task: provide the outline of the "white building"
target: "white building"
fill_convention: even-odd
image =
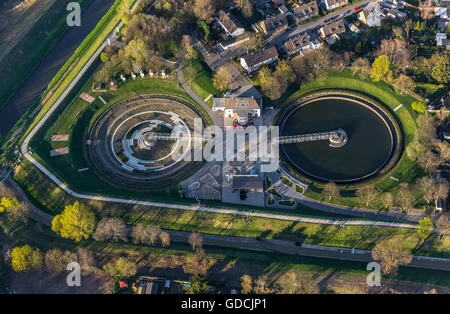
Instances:
[[[257,99],[253,97],[231,97],[227,98],[213,98],[213,102],[212,111],[220,111],[224,112],[224,118],[230,118],[238,124],[245,126],[252,122],[253,118],[257,118],[261,116],[261,99]]]
[[[223,9],[219,10],[218,14],[215,18],[218,23],[226,33],[228,35],[232,37],[236,37],[243,34],[245,30],[240,23],[231,13],[226,13]]]
[[[247,73],[249,73],[259,69],[262,65],[266,65],[270,64],[274,62],[278,59],[278,53],[277,49],[273,46],[266,49],[255,52],[247,55],[243,57],[241,57],[240,61],[241,65]]]

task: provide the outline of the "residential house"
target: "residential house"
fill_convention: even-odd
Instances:
[[[311,2],[295,7],[293,11],[296,19],[297,24],[298,24],[319,14],[319,11],[317,3],[315,0],[311,1]]]
[[[247,73],[249,73],[259,69],[263,65],[267,65],[272,63],[277,60],[279,55],[277,49],[273,46],[250,54],[248,54],[245,56],[241,57],[240,61],[241,65]]]
[[[340,39],[339,35],[341,35],[346,32],[345,24],[343,19],[341,19],[326,25],[322,26],[319,30],[319,34],[322,39],[327,41],[330,45],[334,44],[336,41]]]
[[[261,99],[253,97],[230,97],[226,98],[213,98],[213,103],[212,110],[216,112],[216,111],[220,111],[224,112],[224,118],[232,118],[235,126],[239,126],[238,125],[246,127],[253,124],[253,119],[261,116]]]
[[[338,8],[342,7],[348,4],[348,0],[321,0],[321,3],[327,11],[331,11]]]
[[[438,26],[438,27],[441,31],[445,31],[450,20],[450,1],[443,1],[436,6],[435,5],[434,12],[437,20]]]
[[[290,39],[283,44],[283,48],[287,55],[289,59],[293,58],[301,54],[307,50],[320,48],[322,43],[317,36],[313,34],[304,33]]]
[[[230,13],[228,13],[221,9],[222,10],[219,10],[218,14],[215,18],[218,23],[226,33],[227,35],[232,37],[236,37],[243,34],[245,30],[238,20]]]
[[[259,25],[264,35],[271,35],[275,33],[284,31],[288,26],[288,22],[287,18],[285,14],[278,14],[278,15],[268,18],[260,22]]]
[[[368,4],[365,8],[358,13],[358,19],[363,23],[369,26],[370,27],[374,27],[381,26],[381,22],[384,18],[384,16],[382,12],[381,11],[381,7],[379,2],[373,2]]]

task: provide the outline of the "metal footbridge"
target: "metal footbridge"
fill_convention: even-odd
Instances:
[[[329,140],[332,147],[340,147],[345,145],[348,140],[346,132],[343,129],[333,130],[333,131],[317,133],[305,134],[286,136],[282,136],[273,138],[272,144],[286,144],[308,142],[314,141]],[[163,133],[149,133],[145,134],[146,141],[157,140],[177,140],[183,137],[179,134]],[[214,138],[210,135],[204,135],[202,136],[191,136],[191,140],[197,140],[208,141]]]

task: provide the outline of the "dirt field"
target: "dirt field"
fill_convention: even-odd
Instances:
[[[39,19],[51,6],[56,0],[6,0],[2,2],[0,12],[2,12],[0,15],[0,62],[24,37],[27,33]]]

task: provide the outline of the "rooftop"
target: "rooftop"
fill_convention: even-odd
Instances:
[[[240,109],[251,110],[256,109],[260,109],[260,105],[254,97],[231,97],[229,98],[213,98],[213,107],[217,107],[221,108],[225,107],[227,109],[236,109],[236,110]]]
[[[278,57],[278,53],[277,49],[273,46],[269,47],[269,48],[255,52],[251,54],[245,55],[247,56],[242,57],[250,68],[254,66],[262,63],[270,59]]]
[[[221,9],[218,13],[218,19],[222,25],[226,28],[228,32],[232,33],[238,29],[238,28],[242,28],[242,26],[238,20],[230,13],[226,13],[225,11]]]
[[[244,175],[240,176],[233,176],[232,188],[235,189],[263,189],[263,179],[261,176],[253,175]]]
[[[322,31],[324,36],[329,37],[327,36],[343,33],[345,32],[345,25],[343,19],[341,19],[326,25],[321,28],[321,32]]]

